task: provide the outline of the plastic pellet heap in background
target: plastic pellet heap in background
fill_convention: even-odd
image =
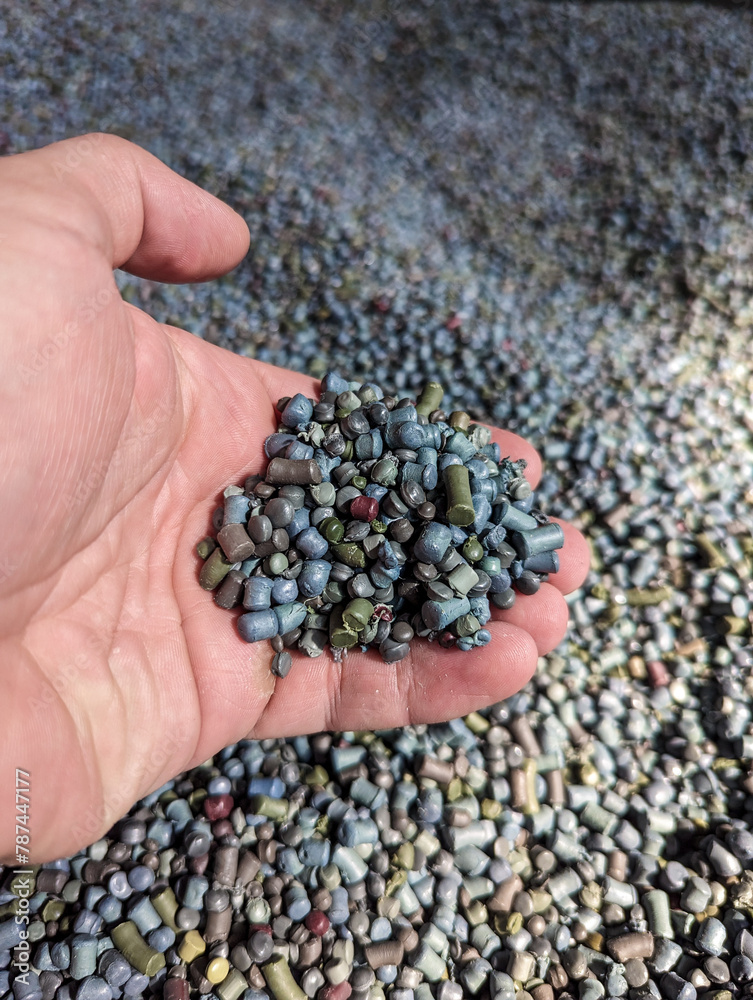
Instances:
[[[562,529],[534,506],[534,494],[523,474],[526,462],[503,457],[488,428],[473,423],[464,411],[447,414],[440,409],[444,389],[437,383],[427,383],[416,401],[387,396],[373,383],[349,382],[333,372],[324,377],[318,403],[300,394],[279,400],[280,426],[264,443],[269,463],[265,474],[224,490],[224,506],[215,512],[216,541],[206,537],[197,548],[204,561],[199,580],[222,608],[244,607],[237,624],[241,637],[250,642],[271,638],[275,652],[272,672],[284,677],[292,665],[289,647],[317,657],[329,645],[337,656],[354,647],[378,649],[386,663],[404,659],[415,636],[464,650],[488,644],[491,607],[511,608],[517,592],[530,595],[559,566],[557,552],[564,542]]]

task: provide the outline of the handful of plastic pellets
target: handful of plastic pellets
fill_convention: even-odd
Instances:
[[[249,642],[270,639],[275,650],[271,672],[283,678],[292,666],[291,647],[315,658],[330,646],[337,657],[353,647],[376,647],[386,662],[403,660],[416,636],[466,651],[490,642],[491,606],[511,608],[517,593],[532,594],[559,565],[556,551],[564,542],[562,529],[534,506],[533,490],[523,475],[526,462],[503,457],[488,428],[472,423],[467,412],[440,410],[444,389],[436,382],[427,383],[416,400],[385,395],[378,385],[348,381],[333,372],[323,378],[318,403],[300,394],[279,400],[280,425],[265,441],[267,472],[224,490],[224,505],[215,512],[216,539],[204,538],[196,549],[204,560],[199,582],[223,609],[244,608],[236,623],[241,637]]]

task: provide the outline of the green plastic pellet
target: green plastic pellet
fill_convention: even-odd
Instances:
[[[269,961],[260,967],[265,980],[276,1000],[307,1000],[307,996],[294,979],[287,961],[284,957],[280,956]]]
[[[250,812],[257,815],[261,815],[274,820],[281,820],[287,818],[288,808],[288,804],[287,800],[273,797],[261,794],[251,796],[249,804]]]
[[[320,506],[329,506],[334,503],[336,492],[335,486],[330,482],[325,481],[320,484],[316,484],[309,487],[309,492],[313,500]]]
[[[360,569],[364,569],[366,565],[366,558],[363,550],[356,542],[340,542],[342,543],[332,545],[332,552],[336,560],[344,563],[351,568]]]
[[[458,595],[464,596],[477,584],[479,579],[478,575],[472,567],[466,563],[462,563],[449,573],[447,578],[447,582]]]
[[[217,547],[206,560],[201,569],[199,581],[202,588],[209,591],[214,590],[222,581],[232,568],[233,564],[227,561],[221,548]]]
[[[414,842],[414,847],[424,853],[428,858],[432,858],[441,848],[441,844],[438,838],[426,830],[422,830],[417,835]]]
[[[463,782],[459,777],[455,776],[450,781],[447,786],[445,795],[447,802],[452,802],[459,798],[463,795]]]
[[[713,569],[720,569],[727,565],[727,560],[724,554],[715,544],[707,534],[701,533],[695,537],[694,541],[704,556],[709,567]]]
[[[635,588],[629,590],[624,594],[628,605],[638,607],[657,605],[663,601],[670,599],[673,593],[672,588],[666,587],[651,589],[643,589]]]
[[[194,813],[201,811],[204,801],[207,797],[208,793],[206,788],[197,788],[190,793],[187,800]]]
[[[372,603],[365,598],[356,598],[348,603],[342,614],[344,625],[350,629],[359,632],[364,629],[372,616],[374,611],[374,607]]]
[[[283,573],[288,567],[289,563],[286,555],[282,552],[276,552],[268,557],[267,564],[269,573],[273,576],[277,576]]]
[[[58,921],[65,911],[65,904],[62,900],[50,899],[42,906],[41,914],[42,918],[45,922]]]
[[[337,867],[334,863],[330,863],[319,869],[319,880],[322,886],[330,891],[337,886],[341,884],[341,875]]]
[[[248,983],[244,975],[236,968],[231,968],[231,970],[222,982],[216,987],[214,991],[220,1000],[237,1000],[248,987]]]
[[[483,819],[495,820],[499,817],[502,811],[502,804],[496,800],[487,798],[481,802],[481,815]]]
[[[216,541],[210,537],[206,537],[198,543],[196,548],[197,554],[202,560],[206,560],[210,556],[217,546],[216,545]]]
[[[360,398],[352,390],[348,390],[337,396],[337,408],[334,415],[339,419],[342,419],[354,410],[360,408],[361,404]]]
[[[742,635],[748,631],[749,627],[749,623],[746,619],[729,615],[731,616],[724,616],[718,624],[718,629],[721,634],[726,634],[736,636]]]
[[[351,485],[360,490],[365,489],[368,483],[368,481],[365,477],[356,475],[350,481],[350,485]]]
[[[180,929],[175,921],[175,915],[179,907],[179,905],[174,894],[173,890],[170,886],[166,886],[151,897],[152,904],[165,925],[166,925],[176,933],[180,933]]]
[[[490,724],[488,720],[478,712],[471,712],[464,719],[465,724],[474,734],[479,735],[484,733],[490,728]]]
[[[545,890],[538,888],[529,888],[529,895],[532,902],[534,913],[541,914],[545,912],[552,903],[552,897],[550,893]]]
[[[262,924],[267,922],[271,916],[271,909],[265,898],[251,898],[247,904],[245,910],[246,919],[251,924]]]
[[[343,617],[343,610],[341,606],[333,609],[330,616],[329,625],[329,633],[330,643],[334,648],[347,649],[351,648],[358,643],[359,639],[357,632],[344,622]]]
[[[464,558],[470,562],[477,562],[484,557],[484,550],[476,535],[471,535],[463,545],[462,552]]]
[[[24,872],[34,870],[34,874],[18,874],[11,879],[8,884],[8,890],[15,895],[19,896],[23,892],[25,896],[33,894],[35,883],[35,874],[39,866],[28,866],[24,870]]]
[[[341,541],[344,536],[345,531],[343,523],[336,517],[332,516],[324,519],[318,526],[319,533],[330,543],[337,543]]]
[[[488,911],[484,903],[480,900],[475,900],[469,906],[465,908],[465,917],[468,923],[472,928],[488,922]]]
[[[469,526],[475,519],[468,469],[462,465],[448,465],[443,472],[443,478],[447,496],[447,519],[451,524],[461,527]]]
[[[455,630],[458,637],[473,635],[478,632],[481,626],[477,618],[472,614],[468,614],[462,616],[455,621]]]
[[[329,774],[322,765],[316,764],[303,778],[303,782],[307,785],[319,785],[323,787],[325,785],[329,782],[330,778]]]
[[[77,902],[83,882],[79,879],[70,879],[63,887],[61,894],[63,900],[69,903]]]
[[[418,414],[428,418],[432,412],[439,409],[444,395],[444,390],[440,383],[436,382],[428,382],[424,386],[417,400],[416,407]]]
[[[415,858],[415,849],[413,844],[408,842],[402,844],[392,856],[391,861],[394,866],[401,869],[411,870],[413,866]]]
[[[387,882],[384,894],[389,897],[395,894],[407,880],[407,871],[403,869],[395,870]]]
[[[470,415],[466,412],[461,410],[451,412],[448,422],[453,429],[454,430],[467,432],[471,421]]]
[[[372,481],[380,485],[389,486],[394,485],[397,479],[398,469],[397,463],[394,460],[385,458],[377,461],[370,473]]]
[[[166,962],[164,954],[150,947],[141,935],[135,923],[131,921],[126,921],[111,929],[110,934],[114,945],[127,961],[142,974],[153,977],[165,966]]]

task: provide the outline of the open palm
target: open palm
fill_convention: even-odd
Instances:
[[[113,266],[160,281],[199,281],[225,273],[247,252],[248,232],[238,215],[131,143],[109,136],[90,136],[0,162],[0,275],[4,316],[0,336],[4,373],[0,410],[2,425],[2,534],[0,542],[0,647],[5,734],[0,782],[0,853],[10,858],[14,841],[12,800],[14,767],[31,772],[32,855],[40,859],[67,853],[100,836],[140,796],[242,736],[271,737],[329,729],[373,728],[452,717],[511,694],[532,674],[538,654],[555,646],[565,631],[566,607],[561,594],[581,583],[587,564],[585,542],[568,525],[560,574],[508,612],[495,612],[491,646],[465,655],[416,642],[410,657],[388,666],[375,654],[351,654],[343,663],[299,656],[288,678],[276,681],[269,672],[270,646],[242,642],[228,613],[199,588],[195,543],[206,533],[222,488],[263,469],[263,440],[275,427],[274,403],[280,396],[318,391],[313,379],[243,359],[155,321],[121,300],[112,275]],[[533,482],[541,466],[532,448],[513,434],[497,433],[503,452],[528,459]]]

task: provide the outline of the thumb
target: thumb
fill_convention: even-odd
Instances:
[[[242,259],[249,247],[249,230],[240,216],[217,199],[180,176],[144,149],[119,137],[105,134],[93,134],[62,141],[32,152],[7,158],[0,166],[5,191],[24,189],[40,194],[43,205],[54,197],[69,225],[104,252],[112,267],[120,267],[138,276],[166,282],[201,281],[226,273]]]

